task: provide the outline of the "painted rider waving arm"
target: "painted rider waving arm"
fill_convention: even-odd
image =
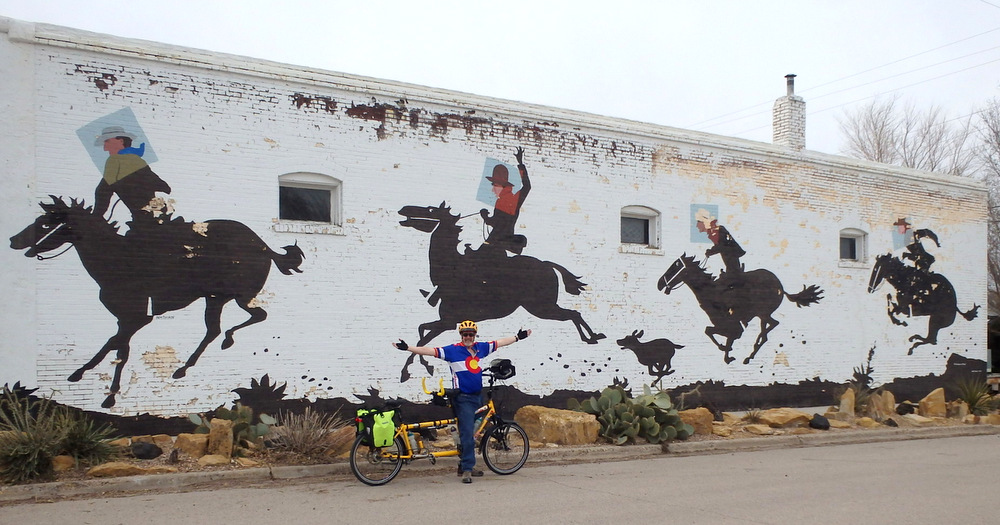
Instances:
[[[526,241],[515,236],[514,231],[520,210],[530,191],[531,186],[526,167],[523,162],[523,148],[518,147],[515,154],[518,164],[518,170],[521,181],[521,188],[514,194],[513,189],[513,184],[509,182],[509,176],[507,168],[502,164],[498,164],[494,167],[492,176],[487,177],[493,186],[493,191],[497,198],[492,216],[490,216],[487,209],[482,209],[480,213],[485,223],[493,229],[485,242],[500,246],[515,253],[520,253]]]

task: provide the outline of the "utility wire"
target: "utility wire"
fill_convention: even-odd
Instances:
[[[993,60],[944,74],[907,85],[888,91],[889,93],[916,86],[928,82],[994,63],[1000,61],[1000,59]],[[807,111],[807,116],[814,115],[853,104],[879,96],[881,94],[874,94],[847,102],[813,111]],[[770,125],[762,125],[736,133],[735,136],[768,127]]]
[[[911,59],[975,38],[994,32],[1000,31],[1000,27],[980,33],[964,38],[918,53],[896,60],[875,67],[815,86],[800,91],[804,93],[851,78]],[[771,104],[774,101],[768,100],[748,107],[704,120],[685,126],[688,129],[693,129],[702,124],[747,111],[754,110],[763,105]]]
[[[936,66],[983,52],[1000,48],[998,45],[997,47],[981,51],[968,55],[906,72],[876,80],[856,86],[813,97],[813,100],[834,94],[898,77],[904,75],[927,68]],[[996,62],[1000,61],[1000,59],[995,59],[986,62],[926,79],[913,83],[888,90],[889,93],[912,87],[948,76],[956,74]],[[878,96],[878,94],[874,94],[841,104],[822,109],[823,110],[810,111],[806,114],[816,114]],[[705,126],[702,129],[715,127],[746,119],[760,116],[764,111]]]

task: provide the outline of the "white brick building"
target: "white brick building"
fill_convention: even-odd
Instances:
[[[0,224],[6,236],[14,236],[39,216],[50,195],[92,203],[107,155],[93,138],[114,123],[147,144],[142,159],[171,187],[167,202],[185,220],[231,219],[245,224],[273,250],[296,244],[304,254],[299,273],[284,276],[273,266],[254,303],[266,309],[267,319],[235,333],[232,347],[220,349],[226,334],[218,336],[183,377],[173,377],[205,335],[205,299],[158,315],[132,337],[113,414],[187,414],[231,402],[232,390],[264,375],[286,384],[289,398],[348,398],[375,386],[384,394],[422,400],[419,379],[429,374],[418,364],[408,368],[415,380],[399,381],[404,355],[389,346],[400,337],[415,345],[418,325],[439,319],[433,293],[441,279],[458,279],[471,290],[485,279],[493,283],[495,259],[474,263],[474,254],[430,281],[428,234],[402,224],[401,208],[447,204],[463,228],[454,254],[479,248],[487,233],[479,209],[494,213],[486,178],[496,161],[506,164],[518,190],[515,152],[521,147],[532,189],[517,218],[516,233],[528,239],[522,255],[560,264],[587,285],[579,295],[568,294],[560,281],[557,304],[578,313],[603,339],[586,345],[571,321],[542,319],[520,308],[508,315],[478,318],[484,339],[533,328],[531,339],[502,350],[519,368],[514,387],[559,407],[566,393],[591,393],[623,377],[635,386],[657,378],[616,340],[642,330],[642,341],[665,338],[680,346],[671,359],[660,356],[662,386],[682,391],[704,382],[717,386],[712,403],[739,407],[770,396],[786,404],[827,402],[829,383],[845,383],[873,350],[873,378],[878,385],[945,374],[949,362],[986,361],[985,314],[968,321],[961,314],[930,343],[912,349],[909,336],[927,334],[929,316],[895,316],[909,326],[895,325],[886,313],[889,283],[869,294],[868,281],[878,254],[903,255],[916,230],[932,230],[941,247],[927,237],[916,240],[936,258],[932,269],[953,285],[961,313],[986,304],[986,192],[974,181],[863,162],[804,150],[804,124],[778,118],[772,145],[569,111],[72,30],[0,18],[1,103],[0,158],[4,171]],[[99,299],[100,289],[74,248],[49,260],[34,260],[22,249],[1,250],[3,301],[0,382],[35,387],[64,403],[95,411],[105,401],[114,372],[115,350],[75,383],[66,379],[94,356],[116,330],[116,319]],[[772,314],[777,322],[752,362],[745,364],[761,326],[754,318],[733,345],[731,364],[704,332],[712,323],[688,285],[664,294],[656,284],[682,253],[702,261],[714,242],[698,228],[698,217],[706,213],[726,228],[745,253],[739,260],[747,270],[768,269],[791,295],[812,284],[823,291],[819,302],[799,309],[786,297]],[[294,221],[279,217],[282,187],[327,191],[332,205],[327,221]],[[775,110],[804,118],[804,102],[790,90]],[[223,333],[249,316],[230,301],[220,317]],[[144,250],[134,247],[99,267],[113,270]],[[488,293],[498,301],[521,280],[508,277]],[[522,295],[552,293],[532,273]],[[111,212],[120,225],[129,220],[129,210],[121,203]],[[717,276],[722,268],[721,254],[707,258],[707,268]],[[428,342],[439,346],[455,341],[451,331]],[[170,277],[166,291],[198,276]],[[739,301],[755,303],[763,288]],[[144,293],[139,282],[120,289]],[[461,265],[475,265],[481,280]],[[901,218],[912,228],[899,235]],[[437,365],[433,381],[448,372]],[[158,263],[136,256],[142,267]]]

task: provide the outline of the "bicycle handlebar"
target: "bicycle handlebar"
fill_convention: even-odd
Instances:
[[[443,386],[443,378],[439,378],[439,387],[437,391],[431,391],[426,388],[426,378],[422,378],[421,382],[423,391],[427,394],[443,396],[445,395],[445,390]]]

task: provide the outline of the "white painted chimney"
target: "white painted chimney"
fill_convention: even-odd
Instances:
[[[774,104],[773,111],[773,144],[797,151],[805,148],[806,105],[804,99],[794,94],[794,74],[785,75],[786,80],[787,92],[786,96],[777,99]]]

